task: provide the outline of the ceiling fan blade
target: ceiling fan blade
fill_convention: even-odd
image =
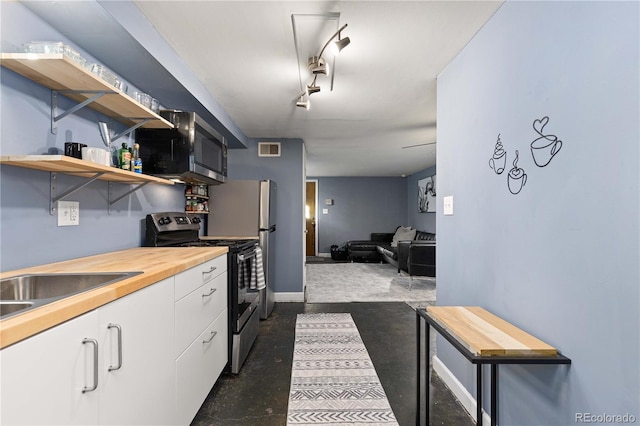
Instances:
[[[419,144],[407,146],[402,147],[402,149],[417,147],[422,146],[431,145],[436,144],[436,141],[433,142],[420,144]]]

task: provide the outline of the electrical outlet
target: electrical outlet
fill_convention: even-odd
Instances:
[[[329,210],[325,208],[326,209],[322,209],[322,213],[326,215],[327,214],[329,213]]]
[[[58,201],[58,226],[75,226],[79,225],[79,202],[73,201]]]

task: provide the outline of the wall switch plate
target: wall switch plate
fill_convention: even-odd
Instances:
[[[79,202],[73,201],[58,201],[58,226],[75,226],[79,225]]]
[[[453,196],[447,196],[443,198],[443,211],[444,215],[453,215]]]
[[[322,209],[322,213],[326,215],[327,213],[328,215],[329,210],[325,208],[326,209]]]

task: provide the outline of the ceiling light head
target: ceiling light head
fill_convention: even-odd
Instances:
[[[313,74],[328,74],[328,67],[325,60],[321,57],[317,56],[311,56],[308,61],[308,66],[310,70]]]
[[[306,87],[306,92],[307,96],[309,96],[314,93],[316,93],[321,91],[321,87],[320,87],[316,85],[317,75],[316,75],[312,83]]]
[[[296,105],[297,107],[304,108],[307,110],[309,110],[310,106],[310,102],[307,98],[307,100],[304,100],[304,95],[301,95],[298,99]]]
[[[314,83],[313,85],[308,85],[307,88],[306,92],[309,97],[310,95],[321,91],[321,88]]]
[[[338,35],[338,40],[333,43],[332,46],[332,51],[334,55],[336,55],[345,47],[350,44],[350,39],[351,38],[347,37],[341,39]]]

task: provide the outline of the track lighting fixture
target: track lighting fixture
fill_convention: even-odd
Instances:
[[[307,96],[309,96],[314,93],[320,92],[321,90],[321,88],[316,84],[317,76],[316,74],[312,83],[313,84],[308,85],[306,91]]]
[[[316,75],[321,74],[328,75],[328,67],[325,60],[323,58],[315,56],[311,56],[308,61],[308,66],[311,72]]]
[[[336,55],[345,47],[350,44],[350,39],[349,37],[341,38],[340,35],[340,30],[338,33],[338,40],[333,43],[332,46],[332,51],[334,55]]]
[[[298,99],[296,105],[297,107],[304,108],[308,110],[309,110],[310,106],[310,103],[308,99],[306,100],[304,100],[304,94],[302,94]]]
[[[314,78],[311,84],[307,85],[305,91],[299,97],[296,103],[298,107],[309,109],[309,97],[310,95],[321,91],[321,87],[317,85],[317,79],[318,75],[329,75],[329,66],[327,62],[322,56],[329,45],[332,44],[332,51],[334,55],[339,53],[343,48],[350,44],[350,39],[347,37],[341,38],[341,32],[348,26],[345,23],[339,30],[335,32],[323,46],[318,55],[310,56],[308,60],[308,67]],[[332,41],[337,37],[339,39],[332,43]],[[306,101],[304,98],[305,94],[307,97]]]

